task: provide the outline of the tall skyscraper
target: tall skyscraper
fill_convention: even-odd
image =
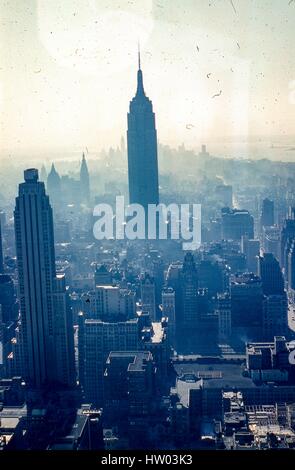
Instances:
[[[192,253],[188,252],[185,256],[183,266],[181,273],[181,287],[182,309],[182,327],[186,329],[193,329],[197,327],[198,315],[198,275],[196,266],[194,258]]]
[[[61,195],[61,179],[58,173],[55,168],[54,164],[52,163],[51,169],[48,175],[47,180],[47,190],[49,195],[51,199],[52,204],[55,205],[60,203]]]
[[[141,280],[141,295],[142,307],[143,311],[147,312],[150,316],[151,321],[155,321],[156,319],[156,309],[155,288],[155,284],[154,280],[149,274],[145,274]]]
[[[262,206],[261,217],[260,222],[261,220],[261,229],[262,227],[273,226],[274,224],[274,202],[266,198],[262,202]]]
[[[170,287],[163,289],[162,294],[162,316],[164,317],[168,317],[169,339],[173,347],[175,344],[176,325],[175,312],[175,294],[174,290]]]
[[[260,241],[257,239],[251,239],[250,240],[248,236],[242,236],[241,245],[241,247],[242,253],[246,255],[246,266],[248,271],[257,274],[257,257],[259,256],[260,252]]]
[[[157,142],[157,134],[155,124],[155,114],[154,114],[151,100],[146,96],[143,85],[143,76],[140,61],[140,54],[139,57],[139,66],[137,74],[137,89],[135,97],[131,100],[128,116],[127,144],[128,146],[128,168],[129,190],[129,202],[141,204],[145,209],[150,204],[158,204],[159,200],[158,173]]]
[[[19,185],[19,192],[14,213],[17,262],[19,295],[21,319],[22,373],[29,386],[38,389],[49,383],[51,384],[60,382],[59,368],[66,367],[66,364],[60,364],[57,368],[57,361],[62,362],[67,360],[59,350],[56,335],[59,328],[59,316],[65,314],[55,307],[53,298],[55,277],[55,258],[52,209],[48,197],[45,192],[44,182],[38,181],[38,169],[29,169],[24,172],[25,182]],[[59,291],[61,284],[57,281]],[[66,328],[70,328],[68,322]]]
[[[81,201],[85,203],[88,203],[90,198],[90,185],[88,168],[84,152],[83,154],[82,161],[80,171],[80,181],[81,197]]]

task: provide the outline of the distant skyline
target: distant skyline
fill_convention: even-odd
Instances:
[[[158,142],[175,146],[198,147],[199,143],[220,140],[233,141],[263,135],[266,140],[295,134],[295,66],[293,48],[295,3],[284,0],[146,0],[131,1],[123,0],[49,0],[2,0],[0,8],[0,155],[21,151],[46,152],[65,148],[74,150],[87,148],[92,152],[118,145],[122,135],[126,138],[128,104],[136,89],[137,45],[140,40],[146,93],[153,103],[157,119]]]

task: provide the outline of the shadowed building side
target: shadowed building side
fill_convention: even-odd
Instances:
[[[159,204],[159,198],[158,169],[157,144],[157,134],[155,124],[155,114],[154,114],[151,100],[145,94],[143,83],[143,76],[140,63],[140,54],[139,56],[139,68],[137,74],[137,89],[135,97],[131,100],[128,116],[127,145],[128,143],[128,168],[129,190],[129,203],[134,203],[141,204],[146,210],[149,204]]]

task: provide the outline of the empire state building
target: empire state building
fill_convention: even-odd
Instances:
[[[130,103],[128,117],[127,143],[128,147],[128,168],[129,190],[129,204],[134,203],[141,204],[146,210],[149,204],[159,204],[158,168],[157,147],[157,134],[155,124],[155,117],[151,100],[145,94],[143,83],[143,76],[140,63],[140,53],[139,55],[139,66],[137,74],[137,89],[136,94]]]

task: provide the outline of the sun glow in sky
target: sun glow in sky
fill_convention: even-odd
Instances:
[[[1,21],[0,80],[0,149],[1,153],[27,150],[49,152],[53,149],[74,149],[87,147],[93,151],[118,144],[121,136],[126,134],[128,104],[136,90],[137,45],[140,40],[146,93],[153,101],[159,138],[161,142],[176,146],[184,142],[189,148],[217,138],[252,137],[256,135],[293,135],[295,126],[295,100],[291,99],[295,78],[294,41],[295,3],[287,0],[233,0],[233,4],[226,0],[27,0],[2,0],[0,6]]]

